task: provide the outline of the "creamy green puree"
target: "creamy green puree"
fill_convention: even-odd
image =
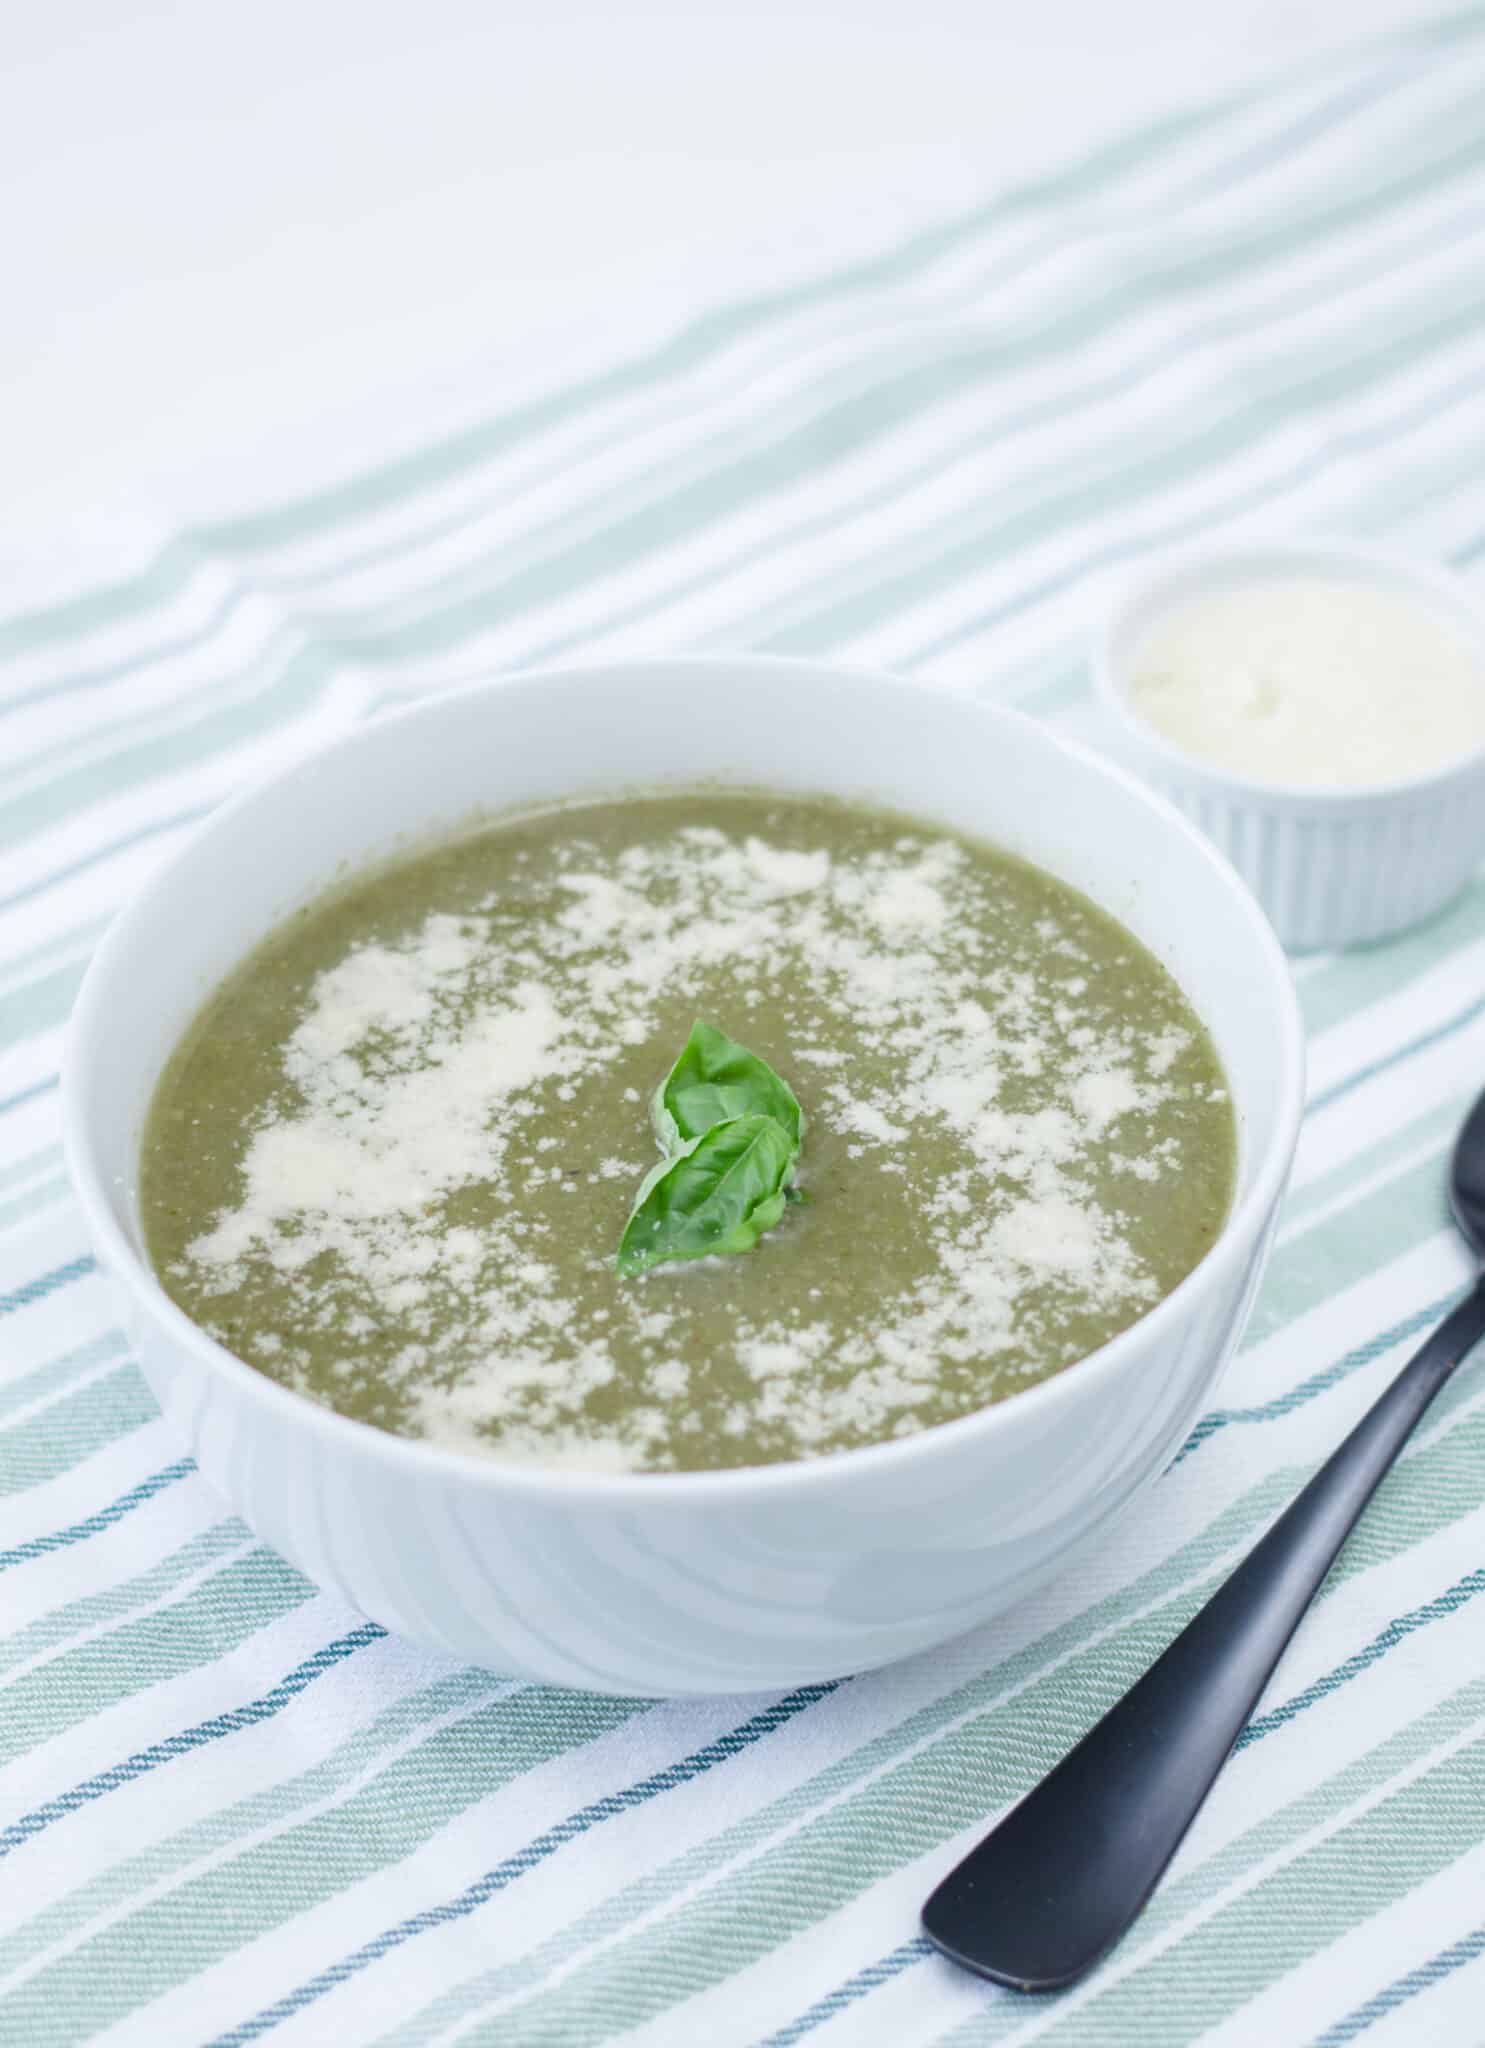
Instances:
[[[1221,1229],[1235,1176],[1234,1116],[1210,1039],[1171,978],[1120,925],[1066,885],[984,844],[899,815],[824,798],[707,791],[643,795],[516,816],[344,884],[289,919],[214,994],[164,1072],[145,1133],[141,1191],[149,1251],[167,1290],[197,1322],[263,1373],[340,1411],[395,1432],[519,1461],[612,1470],[729,1467],[791,1459],[900,1436],[999,1400],[1072,1364],[1149,1310],[1193,1268]],[[614,1255],[639,1184],[657,1156],[649,1100],[700,1016],[746,1045],[788,1080],[806,1115],[796,1201],[751,1250],[619,1276]]]

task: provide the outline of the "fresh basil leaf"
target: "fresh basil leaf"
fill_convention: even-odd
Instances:
[[[662,1149],[669,1154],[718,1123],[755,1115],[769,1116],[780,1125],[796,1151],[802,1140],[804,1121],[800,1105],[786,1082],[766,1062],[713,1026],[697,1020],[679,1058],[652,1100],[652,1120]]]
[[[722,1121],[690,1140],[678,1154],[658,1163],[643,1183],[619,1247],[618,1271],[632,1276],[662,1262],[746,1251],[782,1216],[798,1150],[783,1127],[771,1116],[759,1114]]]

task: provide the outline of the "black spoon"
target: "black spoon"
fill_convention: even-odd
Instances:
[[[990,1979],[1027,1991],[1060,1989],[1079,1978],[1115,1944],[1141,1912],[1248,1720],[1282,1653],[1364,1507],[1440,1388],[1485,1330],[1485,1281],[1481,1277],[1264,1537],[1137,1683],[1054,1769],[941,1883],[922,1909],[925,1933],[948,1958]],[[1482,1094],[1467,1117],[1453,1155],[1449,1194],[1454,1218],[1475,1252],[1485,1259],[1485,1098]]]

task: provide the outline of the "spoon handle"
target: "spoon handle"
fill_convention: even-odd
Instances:
[[[1438,1328],[1269,1531],[1137,1683],[934,1891],[923,1909],[924,1931],[948,1957],[975,1972],[1022,1990],[1052,1990],[1074,1981],[1104,1955],[1137,1917],[1200,1807],[1290,1639],[1361,1511],[1439,1389],[1485,1329],[1484,1278]]]

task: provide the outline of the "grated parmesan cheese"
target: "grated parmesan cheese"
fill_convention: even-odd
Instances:
[[[1353,582],[1294,577],[1217,591],[1178,606],[1152,626],[1138,651],[1130,693],[1132,703],[1157,731],[1188,752],[1249,776],[1296,786],[1359,787],[1424,774],[1485,744],[1485,656],[1423,601]]]

